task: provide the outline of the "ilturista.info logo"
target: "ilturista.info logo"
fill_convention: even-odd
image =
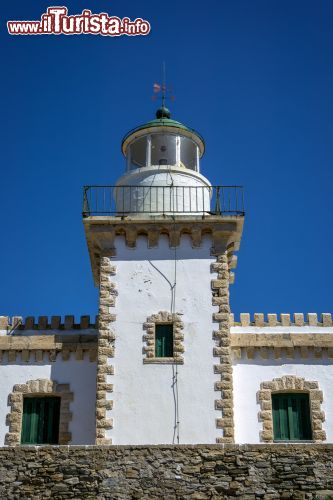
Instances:
[[[106,13],[93,14],[91,10],[85,9],[78,15],[68,15],[68,9],[63,6],[52,6],[47,9],[46,13],[42,14],[40,21],[32,20],[12,20],[7,22],[8,33],[12,35],[57,35],[62,34],[69,35],[90,34],[115,37],[124,35],[132,36],[149,35],[151,28],[150,23],[146,20],[139,18],[132,21],[127,16],[121,19],[116,16],[111,16]]]

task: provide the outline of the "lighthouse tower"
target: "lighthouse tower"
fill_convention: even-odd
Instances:
[[[95,283],[99,288],[99,324],[96,411],[96,444],[184,444],[234,442],[232,366],[230,354],[229,299],[229,284],[233,278],[231,270],[237,264],[234,252],[239,249],[244,217],[240,187],[213,186],[201,173],[200,164],[205,148],[204,140],[196,131],[171,118],[169,110],[163,106],[157,111],[155,119],[129,132],[122,141],[122,151],[125,158],[125,171],[114,186],[85,186],[83,218]]]

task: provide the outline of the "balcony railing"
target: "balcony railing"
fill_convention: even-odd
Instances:
[[[129,186],[85,186],[83,193],[83,217],[93,216],[141,214],[164,214],[221,215],[244,216],[244,198],[242,186],[142,186],[127,185]]]

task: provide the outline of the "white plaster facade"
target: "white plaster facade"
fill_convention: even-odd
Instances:
[[[147,248],[147,238],[138,237],[136,249],[127,248],[122,237],[117,239],[117,258],[113,260],[118,271],[113,278],[117,285],[116,320],[113,326],[116,334],[115,347],[115,356],[112,360],[114,375],[108,378],[114,385],[112,397],[114,403],[110,414],[114,421],[114,428],[107,433],[114,444],[164,444],[177,443],[177,434],[175,430],[178,389],[179,443],[215,443],[217,432],[215,420],[221,414],[214,409],[215,392],[214,385],[218,378],[213,369],[214,362],[213,349],[215,344],[212,337],[213,326],[212,317],[217,308],[213,306],[210,289],[212,276],[210,266],[215,259],[210,255],[211,245],[210,238],[205,238],[200,248],[192,248],[190,238],[183,236],[179,248],[170,248],[168,238],[162,236],[156,248]],[[144,325],[148,316],[162,310],[171,311],[172,303],[171,289],[176,279],[174,312],[182,315],[184,326],[184,364],[176,366],[172,364],[144,364],[143,345]],[[178,387],[173,385],[177,369]]]
[[[283,358],[276,361],[272,355],[267,359],[263,359],[257,354],[251,361],[243,357],[235,362],[233,368],[234,398],[235,443],[260,443],[260,435],[263,425],[259,420],[260,405],[257,399],[257,394],[260,389],[260,384],[265,381],[269,381],[287,375],[293,375],[309,381],[317,381],[320,389],[323,393],[322,409],[325,413],[325,419],[323,426],[327,436],[327,442],[333,442],[333,361],[324,354],[322,359],[317,359],[312,356],[305,360],[296,355],[294,359]]]
[[[8,396],[13,390],[14,384],[25,384],[28,380],[45,379],[56,381],[60,384],[69,384],[71,392],[73,392],[74,398],[71,404],[72,419],[69,425],[69,429],[72,434],[72,440],[70,444],[94,444],[95,440],[95,412],[96,390],[96,362],[90,362],[86,355],[82,361],[77,361],[72,353],[68,361],[63,361],[59,355],[54,363],[50,363],[48,359],[47,353],[45,353],[42,362],[36,363],[31,359],[29,363],[23,362],[18,357],[15,362],[8,362],[6,354],[3,359],[0,365],[0,445],[5,445],[5,436],[9,428],[6,424],[6,416],[10,411],[10,407],[8,403]]]

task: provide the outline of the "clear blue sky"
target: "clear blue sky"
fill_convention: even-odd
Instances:
[[[53,36],[8,36],[5,21],[13,19],[38,19],[50,4],[43,1],[28,2],[12,0],[1,5],[1,178],[0,315],[97,314],[97,291],[94,287],[81,219],[81,189],[84,184],[112,184],[123,171],[120,143],[123,135],[131,128],[152,118],[156,106],[151,100],[153,82],[160,80],[161,62],[166,61],[169,81],[175,90],[176,100],[171,106],[173,117],[198,130],[206,140],[206,151],[201,170],[214,184],[244,184],[246,194],[246,221],[231,298],[234,312],[330,312],[332,308],[333,267],[332,262],[333,62],[333,3],[329,0],[220,0],[204,2],[187,1],[68,1],[69,14],[77,14],[85,8],[124,17],[149,19],[152,27],[149,37]]]

